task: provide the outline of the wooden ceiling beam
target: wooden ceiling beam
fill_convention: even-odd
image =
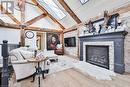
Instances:
[[[64,0],[58,0],[58,1],[69,14],[78,24],[82,22],[81,21],[71,9]]]
[[[109,13],[111,13],[111,14],[115,13],[119,13],[120,14],[125,13],[129,11],[130,11],[130,4],[128,4],[126,5],[116,9]]]
[[[20,28],[18,24],[13,24],[7,23],[0,21],[0,27],[4,27],[14,29],[20,29]]]
[[[54,29],[46,28],[32,27],[31,26],[29,27],[25,27],[24,30],[30,30],[34,31],[47,32],[59,32],[59,33],[64,31],[59,29],[58,30]],[[16,24],[4,23],[4,22],[0,20],[0,27],[3,27],[12,29],[16,29],[21,30],[21,29],[20,25]]]
[[[0,9],[1,11],[5,11],[7,14],[5,15],[8,15],[16,24],[20,24],[22,22],[19,21],[11,14],[0,4]]]
[[[56,19],[50,14],[49,14],[47,10],[43,8],[44,7],[40,5],[37,1],[38,0],[32,0],[34,4],[36,4],[38,7],[40,9],[45,13],[56,23],[61,27],[59,28],[65,29],[65,27]]]
[[[26,22],[25,24],[28,26],[36,22],[44,17],[46,17],[48,15],[44,13],[40,15]]]
[[[60,29],[56,30],[58,29],[51,29],[45,28],[33,27],[30,26],[30,27],[25,28],[25,30],[30,30],[43,32],[55,32],[60,33],[64,31]]]
[[[67,29],[64,31],[62,32],[66,33],[70,32],[75,31],[78,29],[76,28],[74,29]]]

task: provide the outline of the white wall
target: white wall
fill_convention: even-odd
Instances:
[[[31,5],[27,3],[26,3],[25,7],[26,5],[25,12],[25,21],[28,21],[42,14],[43,14],[43,10],[42,12],[37,6]],[[43,28],[57,29],[60,29],[60,27],[48,17],[43,17],[45,18],[42,18],[29,26],[33,26]],[[30,0],[27,1],[31,3],[33,2]]]
[[[64,51],[65,49],[65,54],[67,54],[71,56],[77,57],[78,52],[77,54],[78,46],[78,42],[77,31],[72,31],[74,32],[69,32],[64,34],[64,38],[71,37],[76,37],[76,47],[65,47],[65,48]]]
[[[1,52],[2,52],[1,48],[1,44],[0,46],[0,59],[2,58],[2,53]],[[1,60],[0,62],[1,64]]]
[[[66,15],[66,17],[62,18],[64,19],[59,20],[62,25],[64,25],[65,28],[69,28],[72,27],[72,26],[77,24],[75,21],[68,13],[62,6],[58,1],[59,0],[54,0],[55,2]],[[72,0],[68,0],[70,1]]]
[[[3,40],[8,40],[8,43],[13,44],[19,44],[20,40],[20,30],[12,29],[0,27],[0,44],[1,44]]]
[[[31,31],[34,33],[34,37],[31,39],[25,38],[25,46],[28,45],[32,48],[35,48],[33,49],[37,48],[36,45],[37,36],[37,32],[35,31]]]
[[[19,44],[20,40],[20,31],[19,30],[6,28],[0,27],[0,44],[4,43],[2,41],[4,40],[8,40],[8,43],[11,44]],[[1,57],[1,45],[0,47],[0,59]]]
[[[126,72],[130,72],[130,11],[121,15],[126,22],[127,22],[128,30],[127,29],[128,33],[125,38],[125,42],[124,45],[125,43],[124,49],[125,47],[124,51],[124,55],[125,61],[124,59],[125,63],[125,70]]]
[[[113,9],[118,8],[124,5],[124,4],[128,4],[128,1],[130,4],[130,0],[89,0],[89,2],[83,5],[80,3],[80,0],[65,0],[65,1],[74,12],[83,22],[89,20],[89,19],[99,15],[99,14],[103,14],[104,9],[105,10],[112,11]]]

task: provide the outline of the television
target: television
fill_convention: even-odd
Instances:
[[[69,38],[64,38],[65,47],[76,47],[76,38],[74,37],[67,37]]]

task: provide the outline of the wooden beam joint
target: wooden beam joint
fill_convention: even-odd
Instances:
[[[69,14],[78,24],[82,22],[81,21],[71,9],[64,0],[58,0],[59,2],[63,7]]]
[[[65,27],[56,19],[50,14],[48,12],[45,8],[44,10],[44,7],[39,4],[40,3],[36,1],[38,0],[32,0],[38,7],[40,9],[50,17],[48,18],[50,18],[55,22],[63,29],[65,29]]]
[[[36,22],[44,17],[46,17],[48,15],[44,13],[40,15],[26,22],[25,24],[28,26]]]

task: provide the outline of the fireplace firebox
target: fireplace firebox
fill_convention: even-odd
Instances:
[[[86,62],[88,62],[95,65],[108,69],[109,69],[109,46],[100,46],[90,45],[86,45]]]

